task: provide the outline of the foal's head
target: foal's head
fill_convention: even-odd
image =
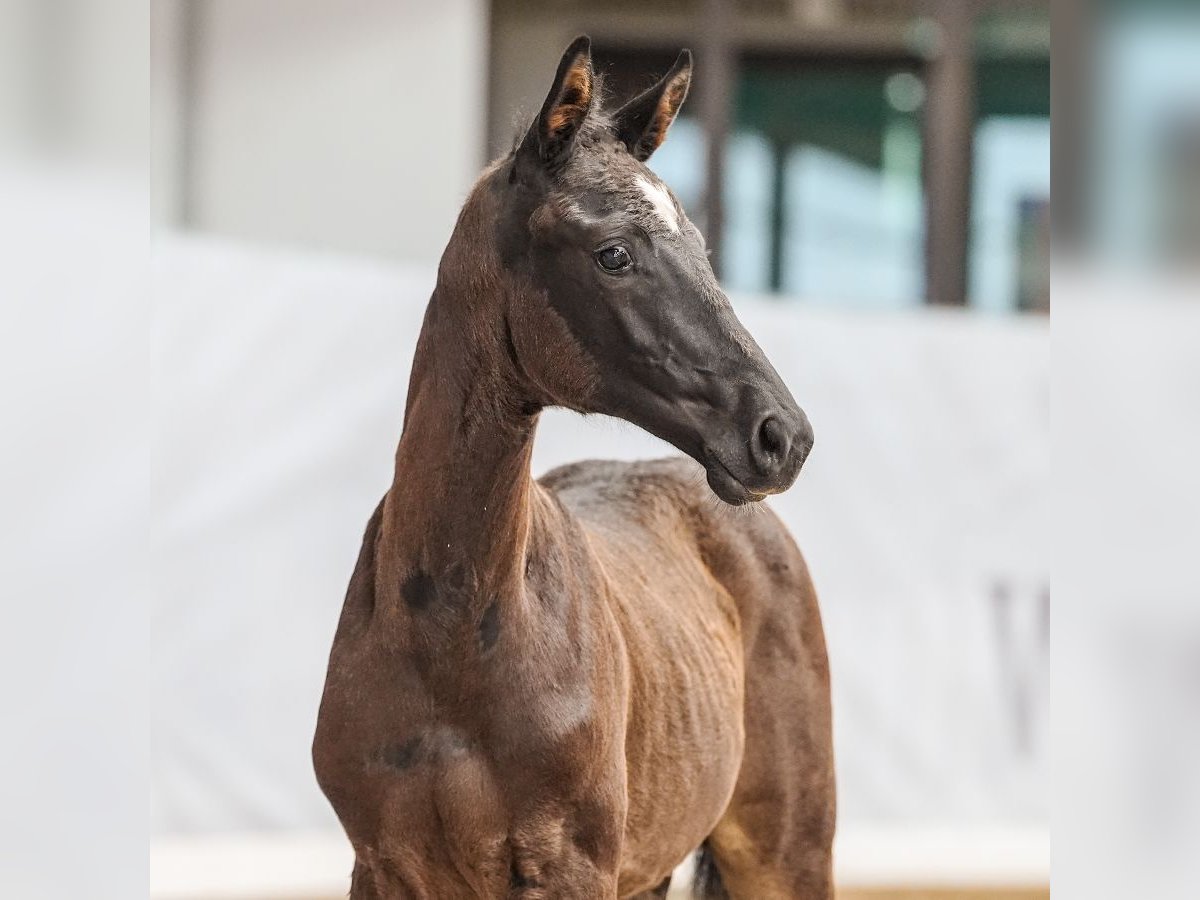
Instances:
[[[727,503],[740,504],[786,489],[793,482],[813,443],[811,426],[769,361],[735,316],[711,270],[703,239],[672,194],[644,163],[663,141],[686,95],[691,75],[691,55],[685,50],[663,80],[612,113],[601,111],[588,39],[580,37],[567,49],[545,102],[522,142],[493,174],[492,188],[499,196],[498,236],[502,266],[511,277],[530,287],[508,320],[510,350],[519,369],[540,391],[539,401],[619,416],[669,442],[704,465],[711,489]]]

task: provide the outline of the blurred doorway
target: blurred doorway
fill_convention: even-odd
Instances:
[[[971,241],[969,247],[969,301],[975,308],[996,311],[1049,311],[1051,148],[1050,102],[1047,87],[1050,76],[1049,60],[1000,58],[980,60],[977,71],[976,110],[973,140]]]

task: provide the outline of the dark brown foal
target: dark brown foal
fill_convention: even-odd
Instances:
[[[356,850],[352,898],[616,898],[665,896],[673,868],[704,844],[707,892],[749,900],[832,897],[830,855],[835,816],[828,671],[817,601],[803,559],[781,522],[758,499],[791,486],[813,442],[808,422],[762,352],[736,319],[708,264],[702,238],[645,161],[662,141],[688,90],[691,57],[685,52],[661,82],[611,114],[600,110],[587,42],[581,38],[566,51],[545,104],[519,146],[485,172],[467,201],[443,258],[415,356],[393,483],[369,523],[335,637],[313,750],[317,776]],[[553,405],[620,416],[662,437],[692,458],[641,463],[582,462],[533,481],[529,463],[540,409]]]

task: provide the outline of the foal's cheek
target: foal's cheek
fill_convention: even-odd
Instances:
[[[567,321],[554,307],[547,304],[526,311],[518,349],[527,371],[545,395],[541,400],[587,412],[599,377],[594,362],[575,337]]]

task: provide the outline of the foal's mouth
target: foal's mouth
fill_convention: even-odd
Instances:
[[[736,476],[731,471],[713,450],[705,448],[705,466],[707,483],[716,495],[724,502],[733,506],[740,506],[764,500],[771,493],[750,489]]]

